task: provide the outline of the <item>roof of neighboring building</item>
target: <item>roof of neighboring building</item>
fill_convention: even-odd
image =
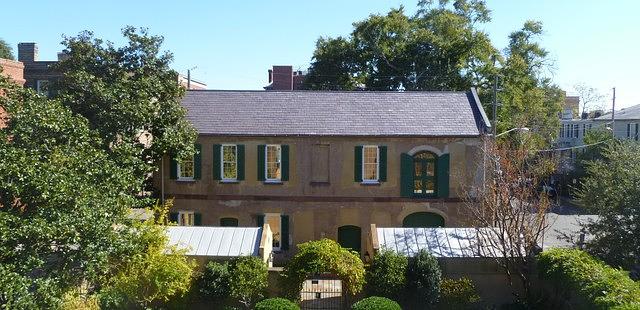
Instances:
[[[638,105],[637,105],[622,109],[615,112],[615,120],[640,120],[640,104]],[[594,119],[596,120],[611,120],[611,112],[608,113],[603,115],[597,118]]]
[[[548,226],[545,232],[543,244],[543,249],[554,248],[567,248],[574,247],[579,244],[592,239],[594,237],[583,230],[583,225],[598,220],[598,215],[562,215],[553,213],[549,213],[547,216],[547,222]]]
[[[188,91],[182,102],[188,113],[187,118],[201,134],[247,136],[444,136],[478,136],[490,125],[475,91],[465,92],[384,92],[362,91],[341,92],[335,91]]]
[[[226,257],[249,256],[258,256],[262,229],[258,227],[225,227],[183,226],[171,226],[167,228],[168,244],[171,246],[176,246],[180,249],[187,249],[186,255],[191,256]]]

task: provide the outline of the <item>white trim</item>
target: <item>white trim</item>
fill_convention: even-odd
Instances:
[[[177,161],[176,166],[177,181],[194,181],[195,179],[195,154],[192,160],[193,164],[193,176],[189,177],[185,177],[181,176],[181,162],[183,161]]]
[[[375,184],[379,183],[380,173],[380,147],[377,145],[363,145],[362,147],[361,162],[362,168],[361,175],[362,183],[373,184]],[[366,179],[365,176],[365,148],[371,148],[373,147],[377,148],[376,149],[376,178],[374,179]]]
[[[421,146],[417,146],[410,150],[407,154],[412,156],[420,152],[424,151],[428,151],[433,153],[437,155],[438,157],[449,153],[448,148],[448,146],[445,146],[444,150],[442,151],[439,149],[430,145],[419,145]]]
[[[265,182],[270,183],[279,183],[281,182],[282,172],[282,145],[280,144],[268,144],[266,145],[265,146],[265,155],[264,153],[265,159],[265,168],[264,174],[265,178]],[[278,147],[278,151],[279,153],[277,157],[279,159],[278,163],[280,164],[280,177],[278,178],[269,178],[268,173],[268,150],[271,145],[271,147],[275,146]]]
[[[222,182],[236,182],[238,178],[238,145],[236,144],[222,144],[220,148],[220,178]],[[234,146],[235,148],[235,161],[236,165],[235,178],[225,178],[224,175],[224,147],[227,146]]]

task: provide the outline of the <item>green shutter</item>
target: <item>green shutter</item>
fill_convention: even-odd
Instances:
[[[179,216],[178,212],[173,212],[169,213],[169,222],[176,223],[178,222],[178,214]]]
[[[289,179],[289,145],[281,145],[281,180],[284,181],[288,181]]]
[[[410,154],[402,153],[401,156],[401,165],[400,170],[401,174],[400,178],[401,184],[401,196],[406,198],[412,197],[413,193],[413,186],[414,188],[413,179],[414,175],[413,158]]]
[[[243,145],[237,145],[237,180],[244,180],[245,178],[245,146]]]
[[[289,249],[289,216],[287,215],[281,215],[281,250],[285,251]]]
[[[263,227],[264,225],[265,216],[264,214],[260,214],[256,216],[256,223],[258,227]]]
[[[213,165],[212,163],[213,169],[213,179],[216,180],[221,180],[221,145],[219,144],[214,144],[213,147],[213,157],[212,155],[213,161]]]
[[[258,151],[257,158],[257,172],[258,180],[260,181],[264,181],[265,179],[265,155],[266,145],[258,145],[257,148],[257,153]]]
[[[384,182],[388,181],[387,180],[387,147],[385,146],[380,146],[379,149],[379,181]]]
[[[363,146],[356,146],[354,152],[354,181],[357,182],[362,182],[362,158]]]
[[[437,196],[441,198],[449,198],[449,178],[450,154],[444,154],[439,157],[436,167],[437,181]]]
[[[202,217],[201,213],[194,213],[194,226],[202,226]]]
[[[177,160],[173,158],[171,158],[170,161],[170,179],[176,180],[177,178],[177,169],[178,163],[177,165]]]
[[[194,155],[194,179],[201,179],[201,159],[202,149],[201,144],[196,144],[195,147],[196,152]]]

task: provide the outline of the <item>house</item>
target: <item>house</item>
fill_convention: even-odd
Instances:
[[[8,78],[13,81],[19,85],[24,85],[25,82],[24,77],[24,66],[22,62],[17,61],[8,59],[4,59],[0,58],[0,74]],[[0,106],[0,129],[5,127],[7,122],[7,114],[5,110]]]
[[[297,91],[188,91],[182,102],[187,111],[187,118],[199,132],[196,148],[199,152],[192,158],[178,160],[166,158],[153,180],[165,199],[174,198],[171,218],[182,225],[259,227],[266,223],[271,227],[276,259],[289,257],[296,244],[328,237],[364,255],[363,244],[369,225],[373,223],[388,227],[403,227],[462,226],[465,221],[465,186],[482,181],[481,137],[491,127],[474,89],[466,92],[363,92]]]
[[[266,90],[276,90],[280,91],[293,90],[301,90],[303,85],[306,74],[305,72],[298,70],[294,71],[292,66],[288,65],[283,66],[274,66],[268,70],[268,85],[263,88]]]

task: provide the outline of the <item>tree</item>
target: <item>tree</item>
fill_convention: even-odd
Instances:
[[[604,97],[597,89],[589,86],[583,83],[574,85],[574,89],[577,93],[582,107],[582,116],[589,111],[596,109],[603,109],[602,101]]]
[[[36,95],[33,91],[19,87],[2,76],[0,87],[5,96],[0,96],[0,105],[9,115],[7,127],[0,129],[0,157],[3,163],[0,167],[0,264],[0,278],[3,282],[0,306],[11,308],[51,308],[58,304],[63,293],[85,282],[93,284],[100,282],[112,271],[110,267],[114,261],[127,256],[137,248],[129,230],[113,228],[127,223],[126,215],[129,207],[136,205],[136,200],[129,194],[136,179],[130,170],[113,162],[102,146],[100,135],[90,129],[86,119],[71,112],[58,101]]]
[[[626,141],[607,143],[600,159],[595,159],[586,163],[586,176],[582,180],[576,193],[578,204],[597,215],[598,219],[592,223],[586,224],[586,229],[595,238],[587,243],[587,250],[594,255],[614,266],[634,271],[635,277],[640,277],[640,228],[638,224],[638,218],[640,218],[640,162],[637,157],[640,152],[640,143]]]
[[[267,287],[267,283],[268,271],[265,263],[259,258],[250,256],[248,257],[243,257],[232,260],[229,264],[230,296],[241,303],[247,309],[252,309],[253,304],[264,296],[264,292]]]
[[[157,161],[166,154],[179,158],[190,156],[194,153],[195,130],[185,118],[186,110],[179,104],[185,89],[177,83],[177,73],[169,67],[173,59],[170,53],[161,51],[163,37],[149,35],[146,29],[137,30],[132,27],[125,27],[122,32],[129,43],[122,47],[116,47],[111,43],[95,38],[91,32],[85,31],[74,37],[66,37],[62,43],[66,46],[64,51],[69,57],[58,63],[57,68],[64,76],[58,83],[58,99],[75,113],[84,116],[89,122],[90,128],[95,129],[102,138],[103,148],[116,162],[134,167],[138,176],[145,176],[157,168]]]
[[[431,305],[436,303],[439,297],[440,287],[442,275],[437,259],[426,250],[422,248],[416,255],[409,260],[407,272],[407,280],[408,284],[407,291],[409,304],[415,301],[414,308],[423,307],[426,305]]]
[[[408,262],[407,258],[392,251],[383,249],[375,255],[372,263],[367,269],[366,278],[368,296],[379,296],[389,298],[398,301],[402,300],[407,284],[407,274]]]
[[[496,263],[501,267],[514,291],[514,295],[521,301],[527,301],[531,291],[531,272],[543,233],[547,227],[546,213],[550,206],[548,198],[536,190],[538,182],[554,168],[553,160],[541,155],[533,155],[523,146],[512,150],[510,146],[492,141],[485,141],[484,157],[487,179],[478,187],[470,187],[467,201],[470,224],[477,228],[478,237],[492,253]],[[523,295],[518,293],[519,288],[523,288]]]
[[[2,59],[6,59],[15,60],[15,58],[13,54],[13,50],[11,46],[5,41],[2,39],[0,39],[0,58]]]

